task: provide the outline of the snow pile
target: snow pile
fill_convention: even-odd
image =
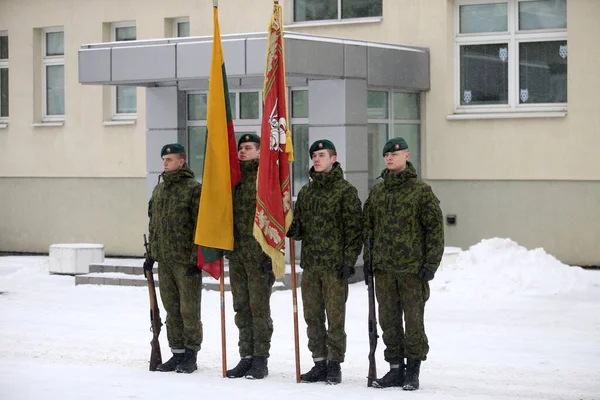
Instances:
[[[432,283],[433,289],[452,292],[479,297],[495,297],[515,294],[536,295],[551,295],[576,291],[583,291],[600,286],[600,274],[596,271],[586,271],[580,268],[564,264],[540,248],[529,250],[508,239],[495,238],[483,240],[466,251],[460,253],[455,263],[441,269]]]

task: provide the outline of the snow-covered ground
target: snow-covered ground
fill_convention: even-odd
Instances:
[[[48,275],[48,257],[0,257],[0,399],[129,399],[256,398],[357,399],[369,396],[384,399],[410,398],[431,399],[600,399],[600,271],[586,271],[564,265],[540,249],[528,250],[507,239],[489,239],[460,254],[456,263],[440,270],[432,284],[432,295],[426,309],[426,326],[431,348],[428,360],[422,364],[421,390],[409,393],[397,388],[381,390],[366,387],[368,342],[367,333],[367,292],[364,283],[351,284],[346,325],[348,340],[346,362],[342,365],[343,383],[337,386],[295,383],[295,371],[291,291],[273,293],[272,306],[275,329],[269,362],[270,376],[262,381],[222,379],[221,374],[220,312],[218,292],[203,291],[202,315],[204,326],[204,344],[198,358],[200,370],[191,375],[149,372],[150,339],[147,289],[142,287],[75,286],[73,277]],[[237,364],[237,331],[234,325],[231,296],[226,294],[228,367]],[[301,311],[301,297],[298,291],[301,363],[303,372],[312,366]],[[383,343],[380,338],[378,346],[378,372],[381,377],[389,367],[383,360]],[[170,356],[164,326],[160,341],[164,359]]]

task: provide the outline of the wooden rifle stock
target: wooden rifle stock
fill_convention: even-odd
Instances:
[[[160,312],[157,300],[153,272],[144,269],[144,274],[147,279],[150,303],[150,310],[151,330],[153,334],[151,342],[151,353],[149,365],[149,371],[156,371],[158,365],[162,364],[162,360],[159,339],[162,323],[160,316]],[[144,233],[144,245],[146,253],[145,254],[146,260],[151,259],[146,236]]]
[[[375,354],[378,340],[375,297],[374,286],[374,279],[372,266],[373,256],[373,239],[369,238],[369,267],[365,269],[366,274],[365,278],[368,290],[368,299],[369,303],[368,322],[369,346],[369,356],[368,354],[369,367],[367,379],[367,386],[372,387],[373,381],[377,379],[377,375]]]

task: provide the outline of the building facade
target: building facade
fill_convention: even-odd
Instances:
[[[383,167],[380,150],[387,138],[400,135],[408,139],[411,156],[422,178],[431,184],[440,198],[446,218],[446,244],[465,248],[487,237],[510,237],[526,247],[543,247],[565,263],[600,265],[600,255],[595,246],[600,230],[600,167],[595,154],[600,145],[599,127],[600,51],[593,41],[600,33],[594,17],[600,13],[600,2],[592,0],[284,0],[290,116],[297,160],[292,171],[295,193],[307,179],[309,143],[324,136],[335,141],[348,179],[358,187],[363,201]],[[212,0],[161,1],[157,0],[54,2],[4,0],[0,8],[0,251],[46,252],[50,244],[60,242],[103,242],[109,255],[141,255],[141,236],[146,229],[146,202],[160,170],[159,146],[177,140],[188,147],[190,165],[201,178],[212,26]],[[271,1],[222,0],[218,9],[237,134],[260,130],[262,74]]]

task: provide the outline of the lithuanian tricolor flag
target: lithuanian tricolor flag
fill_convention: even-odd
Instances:
[[[229,100],[226,72],[223,55],[218,20],[218,7],[213,7],[214,29],[211,70],[209,84],[207,111],[207,136],[201,197],[195,236],[195,243],[199,245],[198,266],[218,280],[221,270],[221,258],[224,250],[233,250],[234,243],[233,220],[233,206],[232,193],[233,189],[240,179],[240,172]]]

